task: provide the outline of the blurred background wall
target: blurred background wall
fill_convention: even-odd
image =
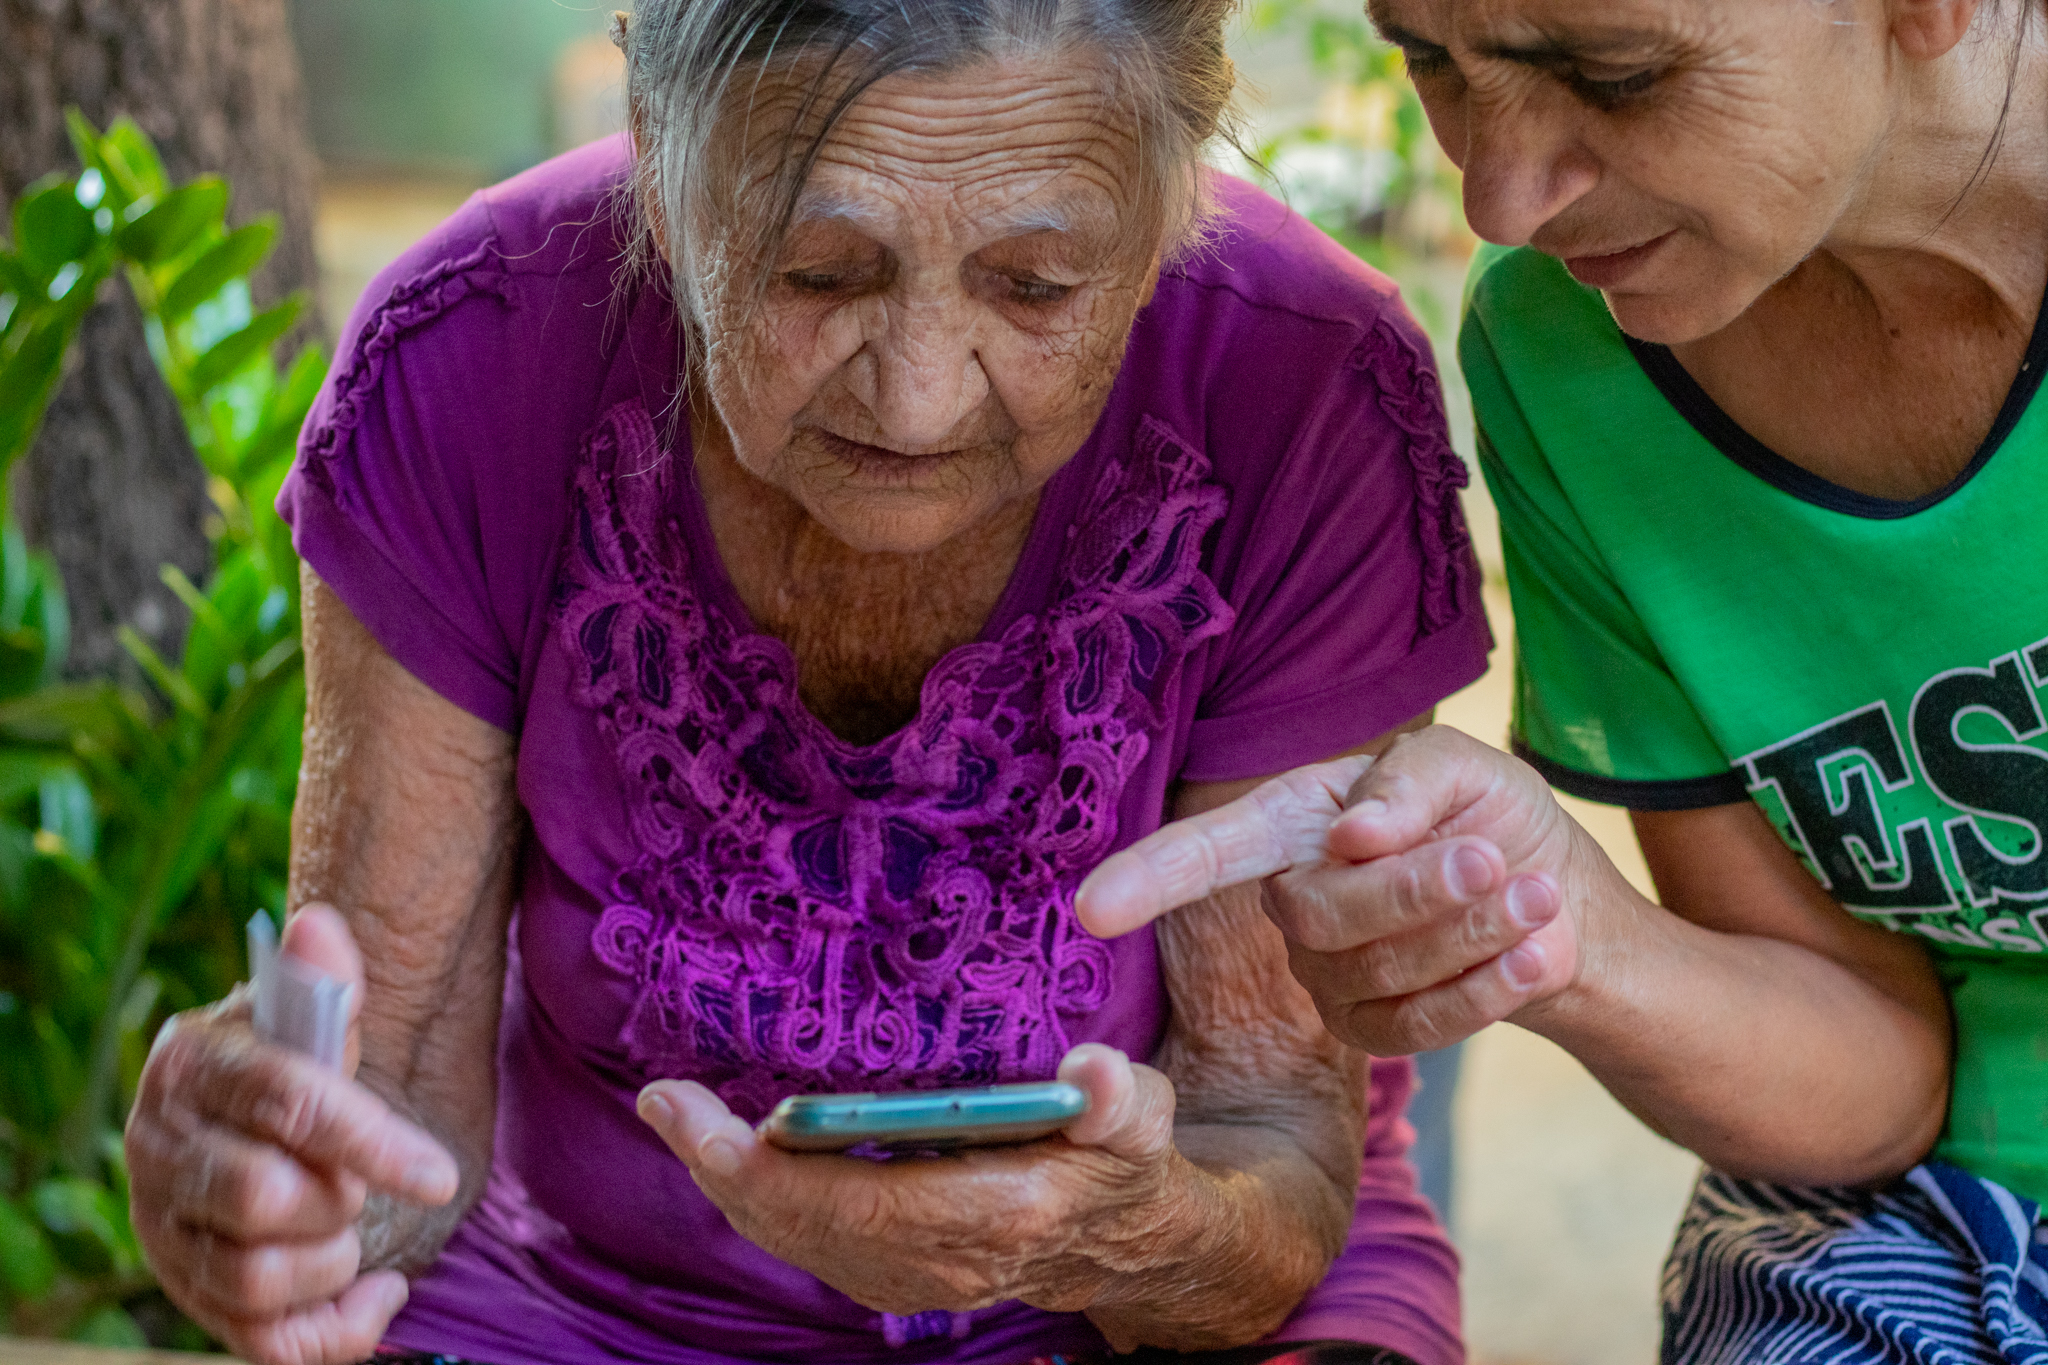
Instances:
[[[524,0],[290,0],[291,25],[302,55],[312,137],[329,169],[343,173],[394,171],[476,180],[498,179],[537,163],[562,145],[552,84],[566,57],[572,63],[578,41],[602,43],[612,7]],[[569,127],[567,146],[579,140]]]

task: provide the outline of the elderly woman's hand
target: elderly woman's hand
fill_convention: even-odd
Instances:
[[[1058,1075],[1088,1093],[1091,1108],[1056,1137],[1023,1145],[879,1162],[844,1156],[790,1153],[769,1145],[707,1089],[691,1081],[660,1081],[643,1090],[638,1107],[737,1231],[777,1257],[810,1272],[867,1307],[902,1315],[935,1310],[965,1311],[1012,1299],[1055,1311],[1104,1310],[1163,1292],[1187,1257],[1201,1254],[1201,1183],[1210,1178],[1179,1154],[1174,1143],[1175,1093],[1165,1075],[1097,1043],[1069,1052]],[[1116,1345],[1114,1325],[1096,1318]]]
[[[1328,1028],[1347,1043],[1378,1055],[1399,1055],[1444,1046],[1564,992],[1584,966],[1581,917],[1620,876],[1528,765],[1447,727],[1435,726],[1400,739],[1382,758],[1348,757],[1281,776],[1228,805],[1170,825],[1106,861],[1084,885],[1076,902],[1084,924],[1103,937],[1124,933],[1222,887],[1265,878],[1267,912],[1289,941],[1291,971],[1314,998]]]
[[[356,1081],[362,962],[341,916],[326,907],[307,907],[287,925],[283,949],[354,986],[345,1070],[340,1074],[255,1037],[247,993],[174,1017],[159,1035],[145,1067],[126,1131],[133,1225],[170,1299],[244,1359],[262,1365],[342,1365],[368,1357],[407,1296],[406,1280],[393,1270],[360,1273],[362,1247],[357,1225],[369,1190],[437,1206],[457,1193],[457,1164],[437,1142]]]

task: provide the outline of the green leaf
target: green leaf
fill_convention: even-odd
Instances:
[[[217,177],[203,177],[171,193],[114,232],[116,245],[131,259],[145,265],[158,265],[173,259],[193,243],[204,230],[221,222],[228,202],[228,187]]]
[[[30,1204],[38,1221],[51,1237],[60,1260],[71,1269],[89,1275],[105,1274],[115,1268],[117,1254],[124,1242],[118,1223],[120,1212],[112,1194],[96,1182],[80,1177],[62,1177],[43,1181],[30,1192]]]
[[[44,179],[15,202],[13,218],[15,250],[23,265],[41,281],[48,282],[66,264],[81,261],[99,240],[91,211],[78,202],[72,179]]]
[[[261,355],[293,325],[306,303],[303,293],[295,293],[276,306],[259,314],[244,327],[217,342],[193,363],[185,378],[188,400],[196,401],[216,385]]]
[[[136,195],[131,177],[124,168],[117,169],[104,149],[102,136],[97,129],[74,105],[65,110],[68,135],[82,167],[80,200],[89,206],[106,208],[116,214],[126,210]],[[87,192],[88,182],[96,177],[99,183],[97,195]]]
[[[199,719],[204,719],[210,714],[205,702],[181,674],[172,669],[150,643],[131,627],[123,625],[118,632],[119,641],[166,697],[181,710]]]
[[[79,1327],[71,1333],[70,1340],[106,1347],[145,1350],[149,1348],[150,1342],[132,1316],[118,1305],[103,1304],[92,1312]]]
[[[53,558],[45,553],[36,551],[31,560],[32,583],[27,614],[29,627],[41,636],[42,644],[42,671],[37,684],[46,687],[56,684],[60,680],[68,655],[71,622],[60,572]]]
[[[31,329],[14,354],[0,368],[0,467],[25,449],[34,436],[62,370],[63,362],[73,331],[64,318],[53,314],[42,319]]]
[[[101,133],[76,105],[66,107],[64,113],[68,135],[74,150],[82,165],[89,167],[101,167],[99,148]]]
[[[37,1299],[48,1293],[58,1272],[55,1254],[44,1232],[12,1201],[0,1199],[0,1284],[17,1299]]]
[[[58,751],[9,747],[0,749],[0,807],[10,808],[41,787],[46,780],[60,772],[71,770],[73,766],[67,756]]]
[[[86,285],[75,286],[62,304],[45,310],[0,369],[0,477],[34,439],[62,371],[64,355],[98,287],[99,275],[95,270]]]
[[[235,475],[238,481],[247,481],[260,475],[272,460],[295,450],[297,439],[326,374],[327,358],[322,347],[310,344],[301,348],[284,378],[273,387],[261,424],[243,449]]]
[[[38,290],[40,284],[14,253],[0,250],[0,292],[33,296]]]
[[[266,215],[237,230],[209,248],[171,282],[164,292],[158,310],[165,323],[174,322],[211,297],[230,280],[246,276],[269,253],[277,232],[276,215]]]
[[[25,539],[17,525],[9,518],[0,527],[0,629],[16,630],[23,622],[32,585],[31,558]]]
[[[44,663],[43,639],[35,632],[24,627],[0,632],[0,695],[17,696],[33,690],[42,675]]]
[[[170,191],[170,182],[152,141],[131,119],[124,117],[115,120],[98,144],[101,158],[130,200],[161,198]]]
[[[47,774],[39,784],[40,830],[56,837],[64,848],[79,858],[90,859],[96,855],[98,840],[97,813],[91,792],[77,771],[68,767]]]
[[[0,739],[29,744],[68,745],[87,739],[108,745],[118,744],[122,732],[121,699],[117,690],[104,683],[85,683],[42,688],[24,697],[0,700]]]
[[[12,820],[0,819],[0,904],[19,924],[23,919],[23,910],[32,917],[47,912],[44,906],[25,907],[29,863],[40,856],[34,852],[31,832]],[[7,1052],[6,1048],[0,1046],[0,1053]]]

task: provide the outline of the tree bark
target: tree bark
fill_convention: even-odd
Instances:
[[[225,175],[234,191],[231,224],[276,211],[281,219],[277,248],[252,283],[258,307],[318,282],[313,243],[317,169],[306,138],[303,92],[282,0],[0,0],[0,210],[43,173],[79,169],[65,131],[63,109],[76,104],[99,128],[126,114],[155,140],[174,183],[206,172]],[[166,562],[202,582],[209,564],[205,480],[173,401],[148,354],[137,309],[124,282],[112,282],[83,324],[72,369],[52,404],[43,432],[14,478],[15,507],[29,540],[53,552],[64,577],[73,617],[72,676],[136,676],[116,638],[119,626],[131,625],[168,655],[174,655],[184,629],[184,609],[158,578]],[[318,321],[310,316],[298,335],[315,336]]]

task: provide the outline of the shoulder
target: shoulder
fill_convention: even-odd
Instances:
[[[1395,284],[1274,199],[1240,181],[1217,176],[1221,221],[1209,245],[1164,274],[1158,293],[1140,318],[1120,389],[1131,408],[1161,421],[1202,453],[1208,473],[1230,496],[1212,563],[1226,592],[1246,604],[1311,554],[1348,564],[1368,545],[1402,556],[1423,581],[1420,602],[1401,607],[1404,617],[1419,605],[1425,635],[1450,621],[1466,601],[1461,589],[1467,541],[1455,496],[1467,475],[1451,444],[1430,340],[1405,307]]]
[[[1400,309],[1397,286],[1286,205],[1244,180],[1213,172],[1208,177],[1215,217],[1208,239],[1167,270],[1169,277],[1199,289],[1227,293],[1249,308],[1310,323],[1359,324]]]
[[[621,133],[571,151],[478,193],[476,201],[487,214],[500,268],[511,274],[550,277],[587,271],[605,275],[615,266],[626,243],[632,152],[629,138]]]
[[[1416,475],[1432,484],[1455,473],[1430,339],[1403,304],[1397,285],[1283,204],[1244,181],[1216,174],[1211,183],[1220,218],[1209,243],[1167,271],[1133,338],[1134,386],[1143,386],[1152,411],[1206,448],[1220,478],[1240,487],[1319,481],[1328,476]],[[1395,461],[1382,472],[1360,463],[1368,447]]]
[[[319,480],[322,465],[353,445],[367,411],[399,404],[432,435],[460,444],[498,445],[502,435],[589,422],[622,319],[632,308],[619,286],[625,224],[621,196],[630,164],[623,139],[610,139],[560,157],[480,193],[376,276],[362,294],[344,328],[332,371],[302,440],[307,464]]]
[[[1427,336],[1405,308],[1396,285],[1283,204],[1242,180],[1212,173],[1218,220],[1208,241],[1163,271],[1158,292],[1139,318],[1128,363],[1132,386],[1144,388],[1152,411],[1193,439],[1229,433],[1229,449],[1210,439],[1211,458],[1240,463],[1269,461],[1297,443],[1297,438],[1347,418],[1384,416],[1404,427],[1442,422],[1433,354]]]
[[[358,301],[343,340],[361,345],[364,333],[410,328],[438,318],[474,294],[514,306],[537,299],[590,302],[608,297],[614,291],[626,239],[624,187],[631,165],[623,139],[608,139],[556,158],[473,196],[461,209],[417,242],[374,278]],[[526,324],[536,329],[553,321],[552,317],[536,317]],[[508,329],[503,325],[479,330],[503,337]]]

